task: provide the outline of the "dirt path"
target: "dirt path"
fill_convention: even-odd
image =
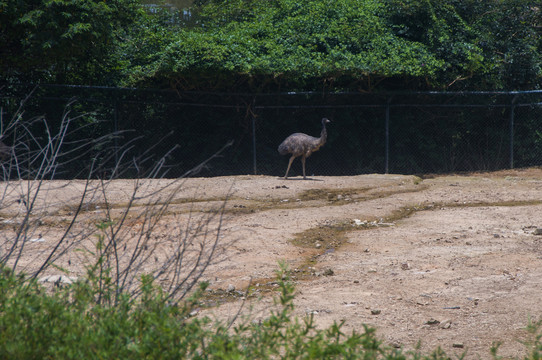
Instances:
[[[368,175],[349,177],[317,177],[307,181],[261,176],[246,176],[187,179],[163,223],[181,223],[186,220],[187,209],[197,211],[218,205],[229,194],[220,240],[225,247],[205,276],[213,292],[229,289],[244,290],[251,280],[256,290],[261,286],[267,289],[280,260],[288,263],[297,281],[296,314],[302,317],[311,312],[320,326],[327,326],[336,321],[344,321],[344,332],[363,331],[363,323],[377,328],[377,335],[388,345],[413,350],[419,342],[424,353],[440,345],[449,355],[467,353],[467,359],[488,358],[492,342],[501,342],[500,355],[513,357],[522,355],[526,348],[517,341],[528,339],[525,329],[529,319],[540,319],[542,315],[542,236],[537,235],[537,229],[542,228],[542,170],[537,168],[502,172],[425,178],[397,175]],[[60,218],[76,200],[79,183],[59,184],[46,193],[49,198],[48,208]],[[109,202],[121,206],[129,196],[130,181],[117,181],[108,186]],[[243,307],[257,317],[264,317],[271,303],[272,292],[262,291],[263,299],[250,298],[251,306]],[[239,308],[241,299],[202,312],[224,318],[233,317]],[[60,232],[59,221],[40,225],[43,237],[56,237]],[[35,245],[31,258],[39,257],[49,244]],[[77,276],[83,271],[73,262],[63,265]],[[2,210],[3,214],[16,211],[16,202]],[[164,225],[158,233],[167,231]]]

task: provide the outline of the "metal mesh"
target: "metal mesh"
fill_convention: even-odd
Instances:
[[[353,175],[369,173],[393,173],[412,174],[494,170],[513,167],[540,166],[542,161],[542,92],[446,93],[394,93],[378,94],[342,93],[338,94],[318,93],[247,94],[181,93],[169,91],[57,86],[40,86],[25,105],[25,117],[44,115],[52,129],[60,123],[68,103],[73,122],[67,145],[74,155],[77,143],[109,136],[107,156],[102,155],[104,171],[114,171],[116,164],[123,163],[123,177],[138,177],[162,160],[162,176],[177,177],[199,165],[231,141],[232,145],[198,170],[197,176],[211,176],[249,174],[284,175],[289,157],[278,155],[277,146],[289,135],[297,131],[319,137],[322,117],[330,118],[327,143],[307,159],[307,175]],[[11,118],[28,89],[2,93],[3,123]],[[83,160],[59,170],[61,177],[77,177],[88,167]],[[289,176],[301,176],[301,162],[295,159]],[[17,148],[11,133],[5,131],[2,141]],[[37,124],[34,131],[38,134],[44,130]]]

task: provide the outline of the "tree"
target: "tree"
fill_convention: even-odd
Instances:
[[[145,63],[139,64],[136,84],[173,84],[183,89],[249,89],[253,91],[327,88],[356,90],[393,89],[515,89],[540,87],[542,78],[540,50],[541,11],[526,0],[459,1],[431,0],[339,0],[335,1],[251,0],[211,0],[201,3],[195,12],[197,20],[170,33],[171,37]]]
[[[115,49],[126,27],[135,22],[144,13],[137,0],[115,0],[111,1],[95,0],[86,1],[54,0],[31,0],[27,1],[7,0],[0,0],[0,71],[3,75],[1,80],[101,85],[105,84],[112,85],[118,80],[119,69],[124,66]]]
[[[407,77],[432,78],[445,64],[433,56],[423,44],[406,40],[397,36],[390,30],[385,21],[385,7],[381,1],[368,0],[314,1],[299,2],[290,0],[263,1],[215,1],[208,2],[199,9],[199,26],[183,29],[177,33],[169,45],[162,49],[158,60],[146,67],[148,79],[154,81],[167,81],[173,79],[178,84],[189,84],[193,88],[208,87],[210,79],[215,81],[214,87],[222,87],[228,84],[240,84],[261,89],[277,87],[296,88],[312,88],[321,86],[372,87],[380,78]]]
[[[372,91],[376,89],[441,89],[451,90],[532,89],[542,87],[542,11],[529,0],[422,0],[309,0],[301,2],[292,0],[202,0],[194,2],[190,19],[174,15],[171,10],[163,9],[155,14],[147,13],[137,0],[90,1],[60,0],[0,0],[0,69],[3,80],[100,85],[176,87],[182,89],[257,92],[275,90],[319,89]]]
[[[407,40],[422,43],[439,59],[445,62],[444,71],[439,74],[439,87],[445,89],[493,90],[498,89],[531,89],[540,87],[542,78],[541,37],[542,12],[528,0],[494,0],[481,2],[474,0],[427,0],[423,1],[407,0],[390,0],[388,4],[389,24],[396,35]]]

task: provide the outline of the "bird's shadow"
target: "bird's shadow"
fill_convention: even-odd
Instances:
[[[320,179],[308,178],[310,177],[304,178],[306,179],[297,177],[295,178],[290,178],[284,179],[284,177],[280,177],[277,179],[288,181],[305,181],[303,180],[310,181],[325,181],[321,179]]]

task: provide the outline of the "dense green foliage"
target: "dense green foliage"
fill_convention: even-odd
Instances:
[[[206,1],[197,14],[199,25],[188,27],[175,34],[169,45],[161,49],[156,61],[149,62],[141,74],[142,83],[171,81],[185,89],[232,88],[248,88],[252,90],[281,89],[319,89],[323,88],[358,90],[389,89],[514,89],[539,87],[541,79],[540,34],[541,12],[528,1],[418,1],[374,0],[306,1],[302,3],[290,0],[252,0],[222,1]]]
[[[444,72],[439,79],[441,88],[463,88],[487,90],[498,89],[527,89],[540,88],[542,59],[541,54],[542,13],[539,7],[534,7],[532,1],[518,0],[501,0],[479,1],[474,0],[434,1],[403,1],[389,0],[393,6],[390,10],[392,27],[396,30],[396,34],[409,40],[421,42],[430,49],[431,53],[445,62]],[[466,82],[463,87],[458,82]]]
[[[160,61],[153,64],[152,77],[177,78],[188,84],[198,84],[204,79],[236,74],[238,81],[252,81],[252,86],[264,87],[270,82],[277,84],[284,83],[286,87],[303,87],[319,82],[331,82],[339,80],[356,83],[361,79],[367,83],[373,76],[379,78],[399,76],[433,78],[436,72],[444,66],[443,62],[436,58],[420,43],[408,41],[394,35],[386,23],[384,16],[386,9],[380,1],[309,1],[301,3],[294,1],[254,1],[249,3],[241,1],[208,4],[199,15],[204,26],[179,33],[175,41],[161,51]]]
[[[340,324],[335,324],[326,329],[319,329],[314,326],[312,316],[301,320],[292,316],[294,287],[287,279],[279,281],[280,295],[276,300],[276,307],[263,322],[254,322],[249,318],[239,319],[240,324],[235,326],[213,321],[207,316],[190,317],[190,313],[197,305],[205,285],[188,301],[180,305],[172,305],[167,302],[162,291],[145,276],[142,280],[144,284],[142,296],[134,301],[128,296],[120,296],[116,303],[96,303],[97,294],[112,297],[116,290],[112,288],[107,291],[99,290],[95,281],[77,282],[69,287],[47,292],[34,280],[30,280],[21,275],[15,276],[8,268],[2,268],[0,274],[0,357],[7,359],[210,359],[270,359],[449,359],[440,348],[428,356],[417,353],[409,353],[387,347],[376,337],[373,329],[366,327],[363,333],[343,334]],[[530,324],[529,328],[534,340],[528,344],[530,353],[525,359],[539,359],[542,354],[540,324]]]
[[[124,62],[120,53],[116,51],[127,26],[133,24],[143,13],[137,0],[89,1],[55,0],[32,0],[28,1],[8,0],[0,0],[0,72],[3,80],[14,81],[101,85],[115,85],[119,80],[119,69],[131,65]]]
[[[373,90],[412,89],[486,90],[491,89],[536,89],[542,86],[542,11],[529,0],[423,0],[310,0],[302,2],[290,0],[212,0],[195,2],[188,19],[167,9],[151,13],[138,6],[136,0],[99,1],[37,0],[28,1],[0,0],[0,67],[4,79],[82,84],[176,87],[181,89],[266,91],[270,90],[323,89]]]

